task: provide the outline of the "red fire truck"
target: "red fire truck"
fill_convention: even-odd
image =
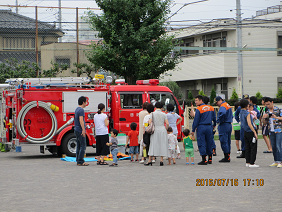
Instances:
[[[5,136],[2,136],[0,142],[17,146],[21,146],[38,145],[42,154],[46,148],[51,153],[59,155],[63,153],[69,156],[75,156],[76,150],[76,140],[73,128],[74,112],[78,104],[78,98],[84,95],[87,99],[87,105],[85,109],[86,135],[87,145],[95,147],[94,125],[93,118],[97,111],[97,107],[100,102],[106,105],[106,114],[108,115],[110,122],[109,128],[115,128],[121,133],[126,133],[130,131],[130,123],[135,122],[139,125],[139,119],[138,114],[142,109],[142,104],[147,101],[153,103],[160,101],[165,104],[172,103],[175,107],[175,112],[183,117],[183,111],[169,88],[162,86],[158,86],[159,81],[154,79],[150,80],[138,80],[136,85],[129,85],[125,84],[124,80],[116,80],[117,85],[111,85],[111,77],[106,77],[106,83],[101,83],[98,79],[95,84],[87,84],[91,81],[85,77],[65,78],[33,78],[9,79],[7,87],[3,92],[2,101],[2,111],[4,115],[5,131]],[[178,138],[180,139],[182,134],[183,122],[178,127],[179,133]]]

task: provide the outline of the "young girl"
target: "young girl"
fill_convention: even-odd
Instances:
[[[177,137],[173,134],[173,130],[172,127],[168,127],[167,131],[168,135],[168,164],[166,165],[171,165],[171,159],[173,160],[173,164],[176,164],[175,159],[175,155],[176,155],[178,142]]]
[[[104,162],[104,156],[107,156],[110,152],[108,146],[106,145],[109,141],[108,128],[109,122],[108,118],[106,114],[104,114],[105,109],[105,105],[102,103],[101,102],[98,106],[98,111],[96,115],[95,113],[94,119],[96,135],[96,155],[98,156],[97,159],[97,165],[108,165],[108,163]]]
[[[256,123],[260,121],[257,119],[257,113],[258,112],[254,111],[254,105],[251,103],[250,102],[248,111],[253,119],[253,120],[256,125],[258,124]],[[257,128],[255,129],[256,131],[256,133],[258,133]]]

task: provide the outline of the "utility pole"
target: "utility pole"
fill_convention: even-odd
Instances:
[[[59,1],[58,4],[59,9],[58,16],[58,25],[60,30],[62,30],[62,22],[61,24],[62,20],[61,7],[61,0],[57,0]],[[62,42],[62,38],[60,36],[59,41],[60,42]]]
[[[242,29],[241,12],[241,7],[240,0],[236,0],[236,12],[237,20],[236,18],[237,26],[236,30],[237,34],[237,46],[238,48],[242,48]],[[237,51],[238,65],[238,96],[240,100],[243,96],[243,62],[242,51]]]
[[[16,14],[18,14],[18,0],[16,0]]]

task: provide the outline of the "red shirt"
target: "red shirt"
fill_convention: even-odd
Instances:
[[[134,130],[134,132],[132,129],[130,132],[129,130],[128,136],[130,140],[129,145],[130,146],[138,146],[138,133],[139,135],[138,131]]]

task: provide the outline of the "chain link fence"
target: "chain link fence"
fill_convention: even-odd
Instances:
[[[59,76],[76,76],[76,74],[70,71],[76,69],[75,63],[89,63],[86,56],[85,52],[89,50],[91,42],[98,42],[97,33],[90,26],[84,18],[90,10],[96,13],[100,13],[98,8],[78,8],[27,6],[8,6],[0,5],[0,63],[12,65],[10,63],[21,63],[25,60],[30,67],[32,63],[37,63],[41,70],[47,70],[53,65],[50,63],[67,64],[69,68]],[[40,69],[37,74],[40,74]]]

